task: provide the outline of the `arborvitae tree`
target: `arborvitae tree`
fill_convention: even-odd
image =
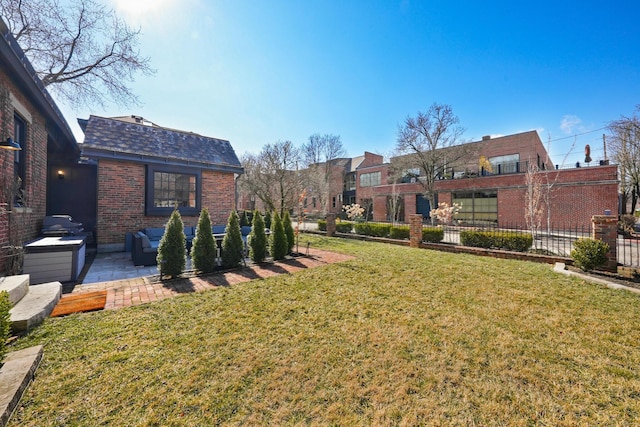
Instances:
[[[241,227],[250,225],[250,223],[247,217],[246,213],[247,212],[243,210],[239,216],[239,223]]]
[[[265,260],[267,253],[267,242],[264,223],[262,217],[258,211],[255,211],[253,215],[252,231],[249,235],[249,247],[251,260],[256,263],[262,262]]]
[[[271,229],[272,225],[272,218],[271,213],[270,211],[266,211],[264,218],[264,222],[266,230],[267,229]]]
[[[288,211],[285,211],[282,221],[284,230],[287,240],[287,253],[291,253],[293,249],[295,242],[295,235],[290,216]]]
[[[285,258],[287,253],[287,240],[282,222],[276,210],[273,215],[271,234],[271,254],[274,260],[280,260]]]
[[[222,248],[222,263],[223,267],[230,268],[239,266],[243,258],[244,248],[238,216],[236,212],[232,211],[229,217],[226,228],[226,233],[223,239]]]
[[[217,249],[215,240],[213,237],[210,216],[207,209],[203,208],[201,211],[194,239],[192,244],[191,253],[193,268],[204,273],[208,273],[214,271],[216,264],[216,259]]]
[[[179,275],[184,271],[186,263],[186,237],[184,233],[184,225],[180,215],[179,210],[175,209],[166,225],[164,234],[159,243],[157,259],[158,268],[160,269],[161,274],[175,277]]]

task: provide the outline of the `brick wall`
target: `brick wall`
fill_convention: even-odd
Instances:
[[[26,191],[25,198],[27,209],[13,209],[11,214],[0,214],[0,248],[12,243],[16,245],[39,236],[43,217],[46,213],[47,161],[47,135],[45,118],[31,102],[20,91],[6,73],[0,70],[0,139],[5,140],[9,137],[14,137],[14,113],[18,113],[24,120],[26,125],[26,133],[21,154],[25,156],[26,166],[24,187]],[[14,151],[0,150],[0,165],[3,176],[0,184],[3,188],[2,193],[7,194],[7,186],[12,185],[14,174]],[[4,258],[0,258],[0,271],[4,270]],[[11,208],[12,201],[2,200],[1,203],[8,203]],[[1,252],[0,257],[7,253]]]
[[[617,165],[578,168],[541,172],[542,182],[552,184],[550,201],[552,226],[560,227],[575,226],[590,227],[592,216],[604,214],[605,209],[614,213],[618,212],[618,196]],[[438,194],[438,201],[451,204],[453,192],[492,190],[498,191],[498,217],[500,225],[525,224],[524,213],[526,186],[524,173],[506,175],[496,175],[465,179],[443,180],[437,181],[435,187]],[[374,198],[374,220],[381,221],[386,220],[386,197],[396,191],[404,196],[405,208],[405,216],[415,213],[415,195],[424,193],[424,188],[418,183],[397,184],[395,191],[391,185],[365,188],[358,187],[358,198],[369,197]],[[545,205],[543,216],[543,225],[546,225],[547,213]],[[383,167],[365,169],[369,172]]]
[[[99,250],[123,250],[126,233],[133,232],[146,227],[163,227],[170,216],[145,216],[145,190],[146,186],[145,165],[127,161],[100,159],[98,167],[98,200],[96,232]],[[235,186],[233,174],[213,171],[202,171],[202,206],[207,208],[211,217],[212,224],[226,224],[229,215],[235,204]],[[198,216],[182,216],[185,226],[197,226]]]

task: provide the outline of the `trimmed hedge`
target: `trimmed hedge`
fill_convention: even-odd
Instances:
[[[355,233],[369,236],[380,237],[386,237],[390,234],[391,224],[368,223],[364,222],[365,223],[355,223],[354,226]]]
[[[326,220],[320,219],[317,222],[319,231],[326,231],[326,228],[327,224]]]
[[[392,239],[409,239],[410,237],[410,227],[408,226],[392,226],[390,230],[389,237]]]
[[[533,243],[533,238],[531,234],[499,231],[488,231],[466,230],[460,232],[460,236],[461,244],[467,246],[485,248],[487,249],[492,248],[501,249],[509,251],[526,252],[530,249]]]
[[[339,222],[337,223],[336,224],[336,231],[342,233],[349,233],[351,232],[353,227],[353,223],[347,222]],[[325,232],[326,230],[326,221],[325,223]]]
[[[427,227],[422,229],[422,241],[432,243],[437,243],[441,242],[444,238],[444,229],[439,227]]]

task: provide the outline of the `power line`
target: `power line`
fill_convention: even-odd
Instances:
[[[600,131],[607,129],[607,127],[604,127],[596,129],[593,130],[564,137],[555,139],[548,141],[549,142],[553,142],[567,139],[574,138],[578,136],[586,135],[592,133]]]

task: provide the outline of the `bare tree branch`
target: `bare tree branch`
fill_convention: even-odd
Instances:
[[[139,105],[139,100],[129,86],[137,74],[150,75],[155,72],[150,66],[150,59],[141,55],[137,47],[140,30],[132,29],[111,10],[93,0],[74,0],[64,6],[57,0],[0,0],[0,13],[44,84],[75,108],[86,106],[104,107],[107,103],[113,102],[121,106]]]
[[[435,209],[435,181],[443,176],[450,165],[455,164],[470,154],[459,145],[461,136],[465,130],[458,125],[459,120],[449,105],[433,103],[425,113],[419,112],[416,117],[407,117],[403,125],[399,126],[396,149],[398,153],[407,155],[415,166],[420,168],[419,182],[425,191],[425,196],[429,201],[431,209]]]
[[[305,180],[307,186],[318,198],[322,211],[326,212],[331,190],[331,184],[333,179],[334,169],[334,161],[339,158],[346,156],[346,151],[343,146],[340,136],[328,134],[323,135],[317,134],[309,136],[309,141],[302,146],[300,154],[306,167],[305,172]]]
[[[241,188],[248,193],[257,197],[262,201],[266,209],[270,211],[277,210],[282,214],[294,207],[297,201],[296,195],[300,187],[295,168],[299,159],[299,150],[289,141],[280,141],[265,145],[259,155],[245,154],[241,160],[245,172],[240,179]]]

